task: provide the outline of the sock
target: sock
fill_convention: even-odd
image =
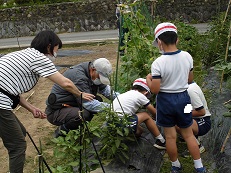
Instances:
[[[177,167],[179,167],[180,169],[181,165],[178,159],[176,161],[172,162],[172,166]]]
[[[165,141],[165,140],[161,134],[156,137],[154,138],[159,139],[163,144]]]
[[[197,160],[194,160],[194,167],[197,168],[202,168],[203,166],[201,159],[201,158]]]

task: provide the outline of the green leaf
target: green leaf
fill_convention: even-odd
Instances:
[[[119,158],[125,165],[126,161],[122,155],[118,155]]]
[[[129,129],[128,128],[124,128],[124,132],[125,136],[128,136],[129,132]]]
[[[231,110],[231,104],[226,104],[225,107]]]
[[[113,146],[112,146],[111,150],[112,148],[112,153],[115,154],[117,149],[115,145]]]
[[[79,162],[77,161],[73,162],[68,163],[68,165],[73,166],[78,166],[79,164]]]
[[[119,136],[124,136],[121,130],[117,128],[117,134],[121,135]]]
[[[121,141],[117,139],[115,142],[117,148],[119,148]]]
[[[231,112],[226,112],[222,115],[225,117],[231,117]]]
[[[129,157],[126,152],[122,151],[121,150],[122,155],[127,159],[129,159]]]
[[[98,132],[94,131],[93,134],[94,135],[98,137],[102,137],[101,136]]]

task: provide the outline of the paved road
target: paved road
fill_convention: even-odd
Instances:
[[[77,32],[58,34],[64,45],[65,44],[79,43],[98,42],[108,40],[118,40],[118,31],[116,30],[104,30],[102,31],[95,31],[81,32]],[[0,39],[0,49],[9,48],[16,48],[20,46],[21,47],[28,47],[34,37],[34,36],[30,37],[24,37],[14,38]],[[202,33],[208,30],[208,25],[204,23],[200,24],[196,24],[192,26],[194,26],[197,28],[200,33]],[[19,41],[19,46],[18,44]]]

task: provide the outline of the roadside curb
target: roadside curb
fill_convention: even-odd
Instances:
[[[109,38],[107,39],[96,39],[86,40],[70,41],[62,41],[63,45],[63,47],[77,46],[78,48],[78,46],[91,45],[101,44],[116,43],[119,41],[118,38]],[[14,44],[16,45],[6,46],[0,46],[0,50],[2,51],[11,49],[15,49],[19,48],[21,49],[26,48],[30,46],[30,44],[16,44],[18,45]]]

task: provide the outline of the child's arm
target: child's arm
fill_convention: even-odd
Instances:
[[[156,110],[153,105],[150,104],[146,107],[147,109],[151,114],[152,116],[156,121]]]
[[[146,77],[146,81],[148,86],[150,89],[152,93],[157,94],[158,94],[158,93],[160,89],[160,79],[159,78],[157,79],[152,79],[152,75],[150,74],[149,73]]]
[[[199,110],[194,110],[192,111],[192,115],[193,117],[197,117],[204,116],[206,113],[205,109],[203,108]]]
[[[159,93],[160,89],[160,87],[161,79],[152,79],[151,85],[151,89],[150,87],[152,93],[157,94]]]
[[[193,82],[193,68],[189,73],[188,82],[189,84]]]

